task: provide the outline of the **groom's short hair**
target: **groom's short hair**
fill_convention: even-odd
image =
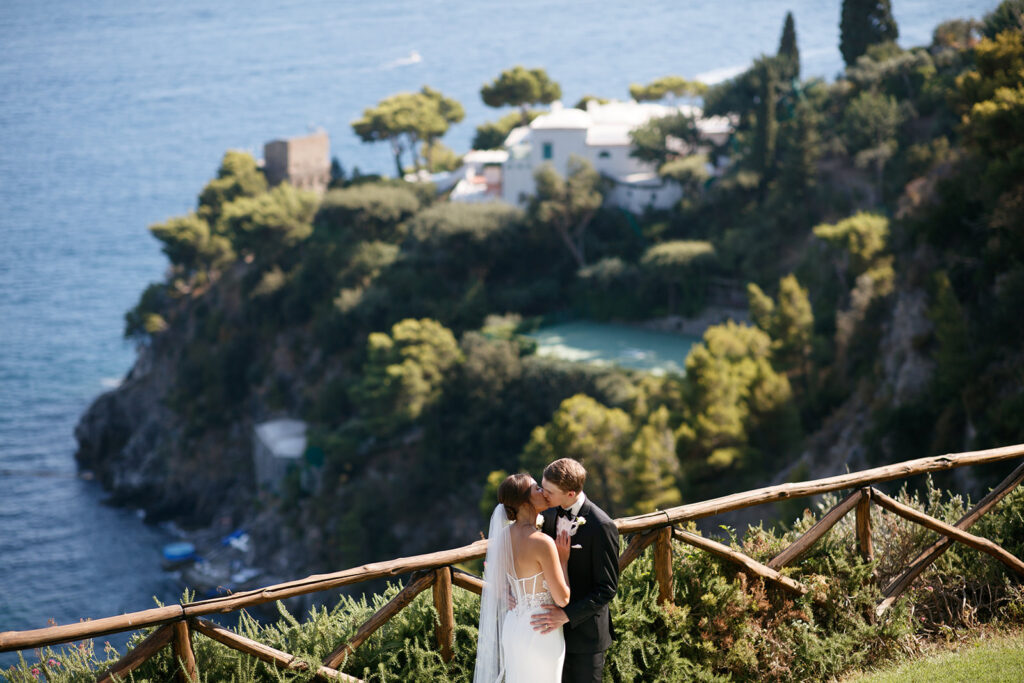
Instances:
[[[543,473],[543,478],[552,483],[565,492],[578,492],[582,491],[586,478],[586,470],[580,462],[571,458],[561,458],[547,465]]]

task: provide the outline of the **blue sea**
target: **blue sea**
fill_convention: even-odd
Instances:
[[[176,600],[178,588],[159,568],[159,550],[169,534],[141,522],[133,510],[107,508],[98,485],[75,476],[73,428],[91,399],[116,385],[133,361],[134,349],[122,340],[123,316],[148,282],[162,279],[166,262],[146,226],[189,210],[227,148],[261,151],[264,141],[324,128],[332,137],[332,152],[348,171],[389,172],[393,164],[387,147],[361,145],[348,126],[364,109],[391,93],[428,84],[463,102],[467,118],[444,141],[459,152],[467,148],[475,126],[500,115],[479,101],[479,86],[514,64],[546,67],[570,105],[586,94],[625,98],[629,84],[672,74],[713,80],[735,74],[759,54],[775,52],[786,10],[794,11],[804,74],[832,78],[842,69],[838,46],[839,0],[772,0],[615,2],[611,0],[496,3],[430,0],[223,2],[125,0],[4,0],[0,5],[0,499],[0,630],[20,630],[149,608],[153,599]],[[948,18],[983,15],[997,4],[994,0],[894,0],[903,46],[928,43],[935,24]],[[2,654],[0,668],[17,660],[14,654]]]

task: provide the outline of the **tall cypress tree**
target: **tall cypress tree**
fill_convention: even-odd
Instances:
[[[757,71],[759,79],[758,100],[754,150],[756,167],[761,176],[761,186],[763,191],[774,172],[778,126],[776,111],[778,89],[778,67],[774,58],[763,57],[757,61]]]
[[[795,27],[795,21],[791,12],[787,12],[777,54],[782,64],[782,77],[787,80],[799,78],[800,70],[800,58]]]
[[[796,105],[793,117],[780,126],[778,158],[778,177],[788,199],[792,215],[804,215],[810,211],[818,170],[818,161],[822,153],[821,136],[819,132],[823,117],[810,102],[803,101]]]
[[[840,27],[840,50],[847,66],[853,65],[859,56],[864,55],[870,45],[896,40],[898,36],[898,28],[892,16],[890,0],[843,0]]]

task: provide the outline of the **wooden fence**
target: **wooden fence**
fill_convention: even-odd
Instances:
[[[738,565],[742,569],[794,594],[806,594],[806,586],[778,571],[797,560],[846,514],[855,510],[858,547],[865,560],[873,557],[870,510],[872,503],[940,534],[940,540],[922,551],[885,589],[875,614],[882,615],[909,586],[954,540],[991,555],[1024,577],[1024,562],[994,543],[966,531],[1024,479],[1024,464],[1020,465],[953,526],[904,505],[874,488],[873,484],[970,465],[992,463],[1024,456],[1024,444],[1007,447],[920,459],[823,479],[767,487],[616,520],[620,534],[631,535],[619,559],[620,570],[640,556],[647,546],[654,544],[654,571],[661,603],[672,601],[672,539],[689,544]],[[338,670],[346,657],[420,593],[431,587],[438,616],[436,639],[441,656],[448,662],[453,655],[453,585],[480,594],[483,581],[452,566],[485,556],[487,542],[483,540],[459,548],[372,564],[209,599],[41,629],[0,632],[0,652],[42,647],[155,626],[159,628],[97,678],[103,682],[129,673],[170,643],[179,662],[179,680],[192,682],[199,677],[191,640],[195,632],[283,669],[304,670],[310,666],[291,655],[232,632],[202,617],[231,612],[264,603],[381,578],[412,574],[404,588],[365,622],[348,641],[340,643],[316,669],[320,678],[355,682],[360,680]],[[851,489],[850,493],[789,547],[765,564],[720,543],[674,527],[678,523],[761,504]]]

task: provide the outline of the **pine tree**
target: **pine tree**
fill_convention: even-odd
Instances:
[[[937,369],[934,376],[936,393],[942,398],[953,397],[959,393],[969,377],[971,356],[969,332],[963,308],[958,299],[946,271],[940,271],[934,275],[934,291],[928,317],[933,322],[937,344],[934,356],[937,363]]]
[[[538,68],[529,70],[522,66],[516,66],[503,72],[494,81],[483,85],[480,92],[484,103],[488,106],[497,108],[509,105],[519,107],[522,125],[528,125],[530,121],[529,104],[549,104],[561,98],[561,88],[557,82],[552,81],[544,69]]]
[[[780,280],[780,285],[775,312],[774,326],[772,332],[773,342],[772,349],[780,367],[789,370],[795,370],[801,374],[805,373],[812,349],[813,326],[814,320],[807,289],[801,286],[794,274],[789,274]]]
[[[437,402],[442,393],[444,376],[452,366],[463,360],[458,344],[450,330],[434,320],[426,319],[405,319],[392,326],[391,333],[375,332],[370,334],[366,346],[366,360],[363,365],[362,380],[352,385],[350,391],[353,402],[359,405],[370,427],[379,435],[388,435],[418,418],[428,407]]]
[[[686,386],[684,390],[683,422],[676,432],[677,450],[686,466],[702,463],[719,472],[728,467],[760,462],[761,455],[779,456],[795,442],[799,428],[792,399],[792,388],[786,375],[775,371],[771,365],[772,339],[760,328],[728,322],[709,327],[700,343],[693,347],[686,361]]]
[[[520,471],[539,472],[551,461],[564,457],[571,457],[581,462],[588,470],[588,493],[613,517],[626,511],[623,486],[631,479],[624,457],[627,453],[634,433],[633,421],[622,409],[607,407],[585,394],[576,394],[562,402],[548,423],[534,428],[529,441],[520,456]]]
[[[860,56],[866,53],[869,46],[880,43],[897,40],[898,34],[898,27],[892,16],[890,0],[844,0],[842,6],[840,29],[840,50],[847,66],[853,65]]]
[[[752,319],[759,328],[770,335],[774,367],[799,374],[804,372],[810,356],[814,321],[807,289],[801,286],[793,273],[780,279],[777,301],[768,296],[754,283],[748,283],[747,288],[749,310]]]
[[[795,21],[791,12],[787,12],[777,54],[782,67],[782,77],[786,80],[798,79],[800,72],[800,58],[795,27]]]
[[[676,441],[672,430],[669,425],[670,419],[668,408],[662,406],[651,414],[646,423],[639,429],[636,437],[629,448],[628,457],[624,464],[627,475],[624,479],[624,496],[627,515],[641,514],[678,505],[683,501],[677,485],[680,474],[680,464],[676,454]]]

